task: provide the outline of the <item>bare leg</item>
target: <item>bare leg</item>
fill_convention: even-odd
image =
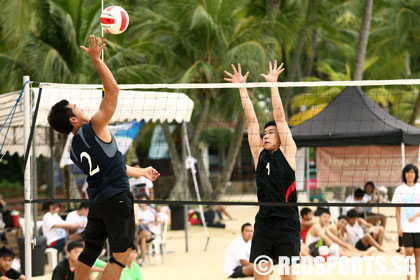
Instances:
[[[92,268],[87,265],[79,261],[78,261],[76,265],[75,275],[75,279],[78,280],[82,280],[89,279],[91,269]]]
[[[146,259],[146,243],[151,237],[151,233],[145,230],[142,230],[139,235],[138,240],[139,240],[138,243],[139,243],[142,255],[142,261],[145,261]]]
[[[382,227],[383,225],[384,229],[386,229],[386,224],[387,218],[386,216],[382,214],[378,214],[380,218],[381,224]]]
[[[245,276],[253,276],[254,274],[254,270],[253,265],[254,264],[250,263],[249,264],[242,267],[242,271]]]
[[[102,275],[102,280],[116,280],[120,279],[120,276],[123,269],[124,268],[114,263],[108,263]],[[113,256],[116,260],[122,264],[126,265],[128,261],[132,248],[128,248],[126,252],[120,253],[113,253]]]
[[[356,256],[364,256],[365,254],[365,252],[360,251],[356,251],[350,250],[346,248],[340,247],[339,250],[341,256],[345,256],[349,257]]]
[[[296,278],[296,276],[294,275],[281,275],[281,280],[295,280]],[[289,268],[290,273],[292,270],[291,265]]]
[[[258,273],[258,271],[255,271],[254,274],[254,279],[257,280],[269,280],[269,274],[265,275]],[[264,272],[269,270],[270,268],[270,264],[268,263],[260,263],[256,266],[261,268],[260,271]]]
[[[414,248],[414,252],[416,264],[416,280],[419,280],[420,278],[420,248]]]
[[[381,245],[383,244],[384,236],[384,227],[380,226],[378,226],[374,232],[374,239]]]
[[[408,256],[412,256],[414,253],[414,248],[412,247],[404,247],[404,252],[406,257]],[[411,278],[408,274],[407,276],[407,280],[410,280]],[[416,265],[416,275],[417,273],[417,263]]]
[[[218,205],[216,209],[218,213],[222,215],[222,214],[226,215],[231,221],[233,219],[231,215],[229,214],[231,213],[228,213],[225,206],[222,205]]]
[[[362,242],[365,247],[369,247],[369,245],[373,246],[378,249],[378,250],[382,252],[384,251],[383,249],[369,233],[366,233],[361,239]]]

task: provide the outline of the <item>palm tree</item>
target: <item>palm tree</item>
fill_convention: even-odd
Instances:
[[[209,83],[222,81],[223,70],[228,69],[230,63],[241,62],[244,68],[251,69],[253,79],[261,73],[266,61],[266,54],[263,45],[258,41],[262,26],[256,18],[247,15],[247,5],[250,1],[235,2],[224,0],[202,0],[198,1],[178,0],[165,3],[158,1],[149,1],[142,12],[142,21],[135,25],[134,29],[142,36],[139,40],[152,43],[157,46],[152,50],[151,55],[154,59],[154,63],[160,67],[162,72],[167,75],[165,79],[169,82],[194,82]],[[235,90],[224,90],[210,89],[208,90],[192,90],[188,93],[195,102],[197,110],[194,111],[192,121],[189,125],[191,149],[193,154],[198,160],[199,176],[204,189],[204,193],[212,196],[225,190],[231,175],[242,138],[245,121],[242,115],[239,97]],[[199,146],[200,142],[200,136],[209,124],[210,117],[219,123],[235,121],[234,133],[227,154],[227,165],[219,176],[217,184],[213,185],[210,180],[210,174],[204,163]],[[182,166],[181,159],[174,145],[170,144],[171,158],[175,174],[178,179],[182,176],[176,167]],[[183,180],[176,180],[172,198],[181,198],[176,195],[183,194]],[[166,132],[167,138],[171,139]]]

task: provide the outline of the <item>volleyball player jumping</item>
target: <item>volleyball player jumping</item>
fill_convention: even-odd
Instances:
[[[85,230],[82,235],[85,241],[85,247],[78,259],[75,275],[76,280],[89,279],[90,270],[103,248],[107,237],[112,251],[112,256],[102,275],[103,280],[120,279],[120,275],[127,262],[134,245],[135,224],[133,206],[133,198],[131,194],[127,176],[146,177],[151,180],[155,180],[160,175],[153,167],[143,168],[136,168],[125,165],[123,155],[119,152],[115,139],[109,131],[108,125],[116,109],[119,91],[118,86],[110,70],[100,58],[101,51],[106,45],[99,45],[99,40],[92,35],[89,38],[89,48],[81,47],[89,56],[101,79],[105,90],[105,95],[97,112],[89,119],[85,113],[74,104],[70,104],[67,100],[62,100],[53,106],[48,117],[48,121],[53,129],[64,134],[74,133],[71,148],[71,160],[87,175],[89,202],[90,210],[88,216],[88,222]]]
[[[265,124],[263,138],[260,137],[260,127],[250,98],[245,88],[239,88],[240,95],[247,122],[249,146],[253,157],[257,175],[257,194],[259,202],[297,202],[295,174],[296,166],[296,154],[297,148],[287,123],[281,99],[277,87],[271,87],[271,94],[274,120]],[[294,256],[298,259],[300,250],[300,224],[297,206],[261,206],[256,216],[250,258],[251,263],[257,262],[269,256],[274,264],[278,263],[279,257],[288,258],[290,265]],[[267,75],[261,74],[267,82],[277,82],[278,77],[284,70],[282,63],[278,68],[276,60],[273,65],[269,62],[269,71]],[[225,80],[234,83],[245,83],[249,72],[242,76],[240,63],[237,70],[232,64],[233,74],[225,71],[226,76]],[[257,271],[253,274],[255,279],[269,279],[269,274],[261,273]],[[269,262],[259,264],[263,271],[271,270]],[[294,275],[282,275],[281,279],[295,279]]]

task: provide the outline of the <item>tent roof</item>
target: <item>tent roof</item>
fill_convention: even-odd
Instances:
[[[178,93],[125,90],[120,90],[118,103],[116,111],[110,123],[118,123],[135,120],[139,121],[143,119],[147,122],[164,121],[189,122],[193,111],[194,103],[186,94]],[[97,111],[102,100],[102,91],[94,89],[56,88],[43,88],[36,126],[36,155],[49,155],[49,125],[47,119],[48,114],[51,107],[60,100],[65,99],[83,109],[90,118]],[[13,153],[23,154],[24,131],[23,124],[24,115],[23,102],[20,102],[17,107],[2,153],[8,152]],[[16,101],[19,95],[19,91],[0,95],[0,125],[2,126]],[[3,142],[9,121],[0,133],[0,145]],[[34,98],[32,110],[33,112],[38,94],[38,88],[33,88]]]
[[[399,145],[403,143],[411,145],[420,145],[420,129],[410,125],[392,116],[373,101],[358,87],[346,87],[327,107],[318,114],[310,119],[291,129],[293,137],[298,146],[337,146],[360,145]]]

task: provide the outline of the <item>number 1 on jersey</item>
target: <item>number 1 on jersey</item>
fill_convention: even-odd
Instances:
[[[268,175],[270,175],[270,163],[268,162],[266,166],[267,172],[268,170]]]
[[[90,155],[86,152],[82,152],[80,155],[80,161],[82,162],[84,156],[88,161],[89,167],[89,175],[92,176],[100,171],[99,166],[97,166],[93,171],[92,168],[92,164]]]

